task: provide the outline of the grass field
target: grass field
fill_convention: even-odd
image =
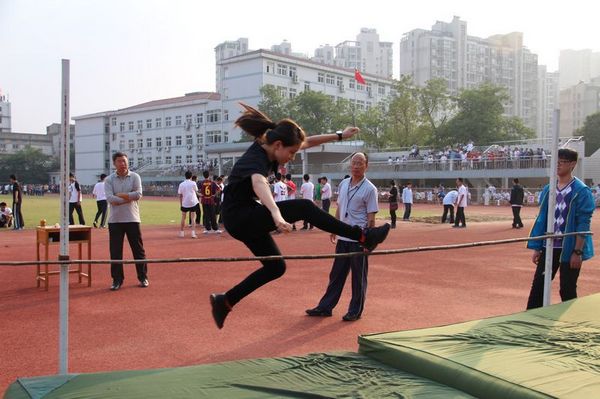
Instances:
[[[145,197],[140,203],[141,216],[143,225],[177,225],[180,219],[179,202],[176,197]],[[47,195],[43,197],[24,196],[22,210],[26,228],[38,225],[41,219],[46,219],[48,226],[59,222],[60,216],[59,195]],[[441,209],[432,210],[429,206],[424,209],[420,209],[417,203],[412,209],[411,220],[416,222],[439,223]],[[97,210],[94,198],[85,198],[82,203],[85,220],[87,225],[91,225]],[[507,211],[506,216],[469,214],[469,218],[471,222],[500,220],[510,220],[509,211]],[[389,211],[386,203],[380,203],[380,210],[377,215],[377,219],[389,219]],[[0,201],[5,201],[10,208],[12,204],[12,195],[0,195]],[[397,212],[398,218],[402,218],[403,211],[401,206]],[[330,213],[335,214],[335,208],[331,207]],[[76,223],[78,218],[74,214]]]

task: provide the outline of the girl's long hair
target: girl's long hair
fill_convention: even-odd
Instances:
[[[286,147],[298,145],[304,142],[306,136],[303,130],[297,123],[290,119],[284,119],[276,123],[263,113],[255,108],[243,103],[239,104],[245,109],[241,116],[235,121],[235,125],[239,127],[246,133],[267,144],[271,144],[279,140]]]

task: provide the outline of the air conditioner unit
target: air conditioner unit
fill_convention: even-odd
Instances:
[[[192,149],[192,145],[187,145],[187,149],[190,150]]]
[[[199,123],[194,126],[198,129],[201,128],[201,124]]]
[[[141,135],[142,133],[142,129],[137,129],[137,135]]]
[[[297,84],[299,81],[297,74],[294,74],[292,77],[292,82]]]
[[[162,147],[159,147],[158,146],[157,151],[161,152],[159,151],[162,151]]]
[[[170,147],[166,147],[165,150],[165,152],[170,152]]]
[[[191,122],[186,122],[185,125],[185,130],[190,130],[191,126]]]
[[[138,153],[142,153],[143,149],[142,151],[142,148],[138,148],[137,151]]]

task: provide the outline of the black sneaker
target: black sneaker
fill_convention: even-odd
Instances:
[[[110,290],[115,291],[120,289],[121,287],[123,282],[121,281],[113,280],[112,287],[111,285]]]
[[[140,287],[145,288],[149,286],[149,282],[147,278],[145,279],[140,281]]]
[[[321,309],[317,307],[314,308],[305,310],[305,311],[308,316],[323,317],[330,317],[332,316],[332,312],[328,310]]]
[[[343,321],[355,321],[359,319],[360,319],[361,316],[359,314],[355,314],[347,313],[342,318]]]
[[[370,252],[374,250],[377,246],[379,244],[385,240],[389,232],[391,224],[387,223],[378,227],[366,228],[364,231],[365,240],[361,244],[366,251]]]
[[[216,324],[219,329],[223,328],[224,321],[228,314],[231,310],[231,308],[227,302],[225,294],[210,294],[210,301],[212,309],[212,314]]]
[[[95,220],[93,223],[93,227],[95,228],[99,227],[97,225],[97,223]]]

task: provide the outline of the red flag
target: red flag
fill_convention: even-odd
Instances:
[[[360,73],[358,69],[355,69],[355,80],[359,83],[363,85],[366,85],[366,83],[364,79]]]

